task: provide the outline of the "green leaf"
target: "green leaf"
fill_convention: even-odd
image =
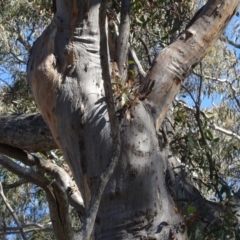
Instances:
[[[174,122],[180,122],[178,123],[182,122],[182,118],[178,115],[179,116],[175,116],[174,120],[176,121]]]
[[[128,63],[128,65],[134,65],[136,63],[132,60],[129,60]]]
[[[190,206],[187,208],[187,212],[190,214],[195,213],[196,212],[196,208],[194,206]]]
[[[213,136],[210,130],[206,130],[205,132],[205,136],[207,139],[208,140],[212,141],[213,140]]]

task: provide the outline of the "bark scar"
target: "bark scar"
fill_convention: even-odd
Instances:
[[[152,91],[155,84],[155,80],[150,79],[146,81],[145,81],[141,88],[139,90],[139,95],[138,99],[142,101],[146,99],[150,94]]]

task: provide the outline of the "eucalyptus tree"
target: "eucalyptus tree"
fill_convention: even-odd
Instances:
[[[0,148],[1,153],[0,164],[20,177],[42,188],[46,194],[54,234],[57,239],[89,239],[91,234],[93,239],[186,239],[190,225],[199,221],[202,217],[208,222],[215,219],[217,223],[222,224],[221,218],[223,211],[233,211],[232,207],[221,209],[221,205],[212,203],[204,199],[185,174],[182,178],[183,168],[169,152],[169,130],[173,126],[167,121],[170,117],[169,109],[185,78],[210,50],[238,9],[239,1],[222,0],[208,1],[185,28],[181,25],[186,22],[187,15],[182,16],[186,9],[191,9],[191,4],[183,1],[176,2],[170,1],[169,5],[160,1],[151,1],[144,6],[141,2],[124,0],[120,3],[104,1],[67,1],[57,0],[53,18],[50,24],[32,46],[27,68],[27,78],[37,106],[48,126],[45,125],[40,115],[14,116],[8,114],[1,118],[2,137]],[[194,115],[199,129],[203,148],[199,149],[206,157],[204,161],[208,168],[209,180],[214,183],[218,180],[218,170],[208,148],[206,137],[211,137],[211,133],[202,131],[199,94]],[[157,24],[158,15],[162,17],[159,22],[167,21],[162,31],[155,27],[150,38],[148,30],[142,38],[131,26],[131,7],[133,15],[138,16],[133,21],[139,21],[149,27],[149,22]],[[45,152],[57,147],[60,149],[68,166],[62,168],[58,165],[30,152]],[[154,60],[147,51],[148,60],[143,59],[143,66],[150,65],[150,69],[145,73],[135,52],[133,47],[138,45],[141,41],[146,51],[161,50]],[[80,231],[75,234],[69,213],[69,204],[76,210],[82,223]],[[191,206],[187,208],[189,215],[184,214],[184,204],[178,203],[184,197]],[[181,150],[178,139],[170,144],[173,151]],[[16,219],[21,236],[26,238],[23,225]],[[29,168],[19,165],[5,156],[19,160]],[[163,6],[162,12],[154,9],[155,3]],[[145,13],[142,9],[151,10],[154,16]],[[233,217],[231,222],[238,226],[237,218]],[[137,69],[132,70],[130,65],[136,65]],[[161,41],[157,42],[157,33]],[[146,47],[146,41],[152,48]],[[13,138],[10,133],[15,130]],[[198,209],[204,208],[205,212]]]

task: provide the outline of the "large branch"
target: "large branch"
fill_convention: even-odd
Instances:
[[[55,177],[57,181],[61,187],[67,197],[69,203],[77,212],[81,216],[85,214],[85,210],[83,200],[81,194],[78,189],[75,183],[64,169],[48,161],[41,159],[39,159],[39,163],[37,163],[38,168],[43,170],[45,172],[50,174],[54,177]]]
[[[37,168],[26,168],[21,166],[17,164],[6,156],[0,154],[0,164],[7,169],[22,178],[26,179],[31,182],[43,188],[46,194],[47,200],[48,200],[51,218],[55,235],[58,240],[72,239],[73,235],[73,231],[72,231],[68,208],[70,200],[73,203],[75,208],[78,207],[76,211],[80,211],[83,209],[82,204],[82,199],[80,194],[74,185],[71,179],[65,171],[61,168],[45,160],[36,157],[29,154],[24,151],[9,146],[4,148],[0,148],[0,152],[3,151],[7,152],[12,157],[17,157],[20,161],[29,166],[34,166]],[[44,174],[46,172],[57,178],[51,181],[46,178]]]
[[[45,122],[40,114],[12,114],[6,113],[8,114],[0,114],[0,143],[12,146],[18,148],[26,150],[31,152],[46,151],[58,148],[54,141],[51,133]]]
[[[46,187],[49,183],[49,181],[47,179],[43,178],[41,174],[38,173],[34,170],[30,168],[26,168],[19,165],[13,161],[9,158],[1,154],[0,155],[0,165],[1,165],[8,170],[13,173],[17,175],[18,177],[23,178],[41,187]]]
[[[24,164],[32,167],[34,166],[38,168],[38,170],[43,172],[43,176],[46,172],[47,173],[54,177],[63,189],[64,190],[69,202],[75,209],[79,214],[83,214],[85,213],[85,209],[84,209],[82,197],[76,186],[74,182],[66,171],[62,168],[55,164],[51,163],[51,162],[35,156],[27,153],[26,151],[6,145],[0,144],[0,153],[4,154],[12,158],[16,159],[20,161]],[[9,159],[8,165],[15,163],[13,162]],[[0,164],[4,164],[3,160],[0,159]],[[33,179],[30,179],[26,177],[25,179],[30,181]],[[45,185],[46,185],[50,184],[47,181]],[[10,169],[9,170],[13,172],[13,171],[14,170]],[[39,183],[33,182],[37,185]],[[13,165],[17,167],[19,165]],[[17,175],[20,175],[15,172]],[[6,162],[5,160],[5,164],[7,164]],[[39,174],[39,178],[41,177]]]
[[[230,20],[235,14],[239,5],[239,0],[209,0],[199,13],[197,15],[187,29],[183,31],[174,43],[162,50],[156,59],[152,68],[147,75],[142,85],[139,90],[139,99],[143,100],[151,106],[156,119],[156,128],[159,128],[176,94],[180,88],[182,82],[190,72],[201,60],[209,51],[221,34]]]

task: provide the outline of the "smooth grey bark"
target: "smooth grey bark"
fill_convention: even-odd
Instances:
[[[78,1],[76,6],[74,1],[58,1],[56,16],[51,25],[35,43],[30,58],[28,68],[28,78],[37,104],[67,162],[70,166],[74,177],[83,196],[86,208],[88,208],[91,196],[95,191],[99,178],[105,170],[113,156],[113,147],[103,85],[99,43],[100,37],[98,21],[100,2],[92,1],[88,7],[82,2]],[[174,203],[167,191],[164,179],[162,156],[158,148],[158,141],[151,112],[148,111],[148,107],[140,103],[129,110],[132,117],[128,119],[124,111],[122,119],[122,140],[121,159],[102,196],[94,231],[95,239],[113,239],[117,237],[121,239],[136,239],[154,236],[159,239],[168,239],[171,234],[181,239],[186,239],[183,219],[174,210]],[[161,222],[168,222],[169,227],[159,230]],[[75,19],[71,19],[72,10],[77,14]]]
[[[102,76],[104,83],[105,97],[107,109],[108,114],[113,142],[113,154],[112,158],[109,163],[104,172],[102,172],[97,184],[95,192],[91,195],[91,199],[88,210],[86,218],[80,232],[79,239],[89,239],[92,233],[95,223],[96,215],[97,215],[101,199],[103,192],[119,161],[120,157],[120,151],[121,143],[120,136],[119,125],[115,109],[111,79],[109,64],[109,55],[108,46],[106,18],[106,6],[105,2],[102,2],[99,9],[99,18],[100,40],[100,53],[102,72]]]
[[[122,77],[122,83],[124,83],[128,67],[128,59],[127,57],[129,49],[128,45],[129,41],[130,27],[130,15],[131,1],[129,0],[121,0],[121,14],[119,30],[119,35],[117,45],[117,61],[120,77]]]
[[[175,204],[165,184],[165,173],[164,168],[165,156],[160,153],[156,131],[155,119],[157,122],[157,129],[161,125],[170,104],[189,70],[197,64],[210,48],[235,11],[238,5],[238,1],[217,1],[209,1],[203,12],[202,18],[209,19],[209,23],[203,22],[203,28],[199,35],[193,31],[202,23],[196,20],[196,25],[180,35],[177,41],[161,52],[145,80],[139,92],[139,101],[126,109],[123,108],[120,123],[122,145],[119,163],[104,191],[95,223],[94,235],[95,239],[142,239],[146,238],[167,239],[186,239],[186,228],[184,220],[179,213],[175,211]],[[57,143],[72,171],[77,184],[84,198],[84,203],[87,209],[91,199],[94,195],[101,175],[106,169],[114,155],[114,148],[113,141],[102,76],[101,57],[101,50],[99,24],[99,13],[100,1],[94,0],[87,3],[82,1],[68,1],[58,0],[57,5],[57,12],[51,24],[34,44],[28,64],[28,77],[35,100]],[[208,42],[204,36],[209,29]],[[221,15],[221,10],[228,15]],[[187,56],[189,61],[185,62]]]

